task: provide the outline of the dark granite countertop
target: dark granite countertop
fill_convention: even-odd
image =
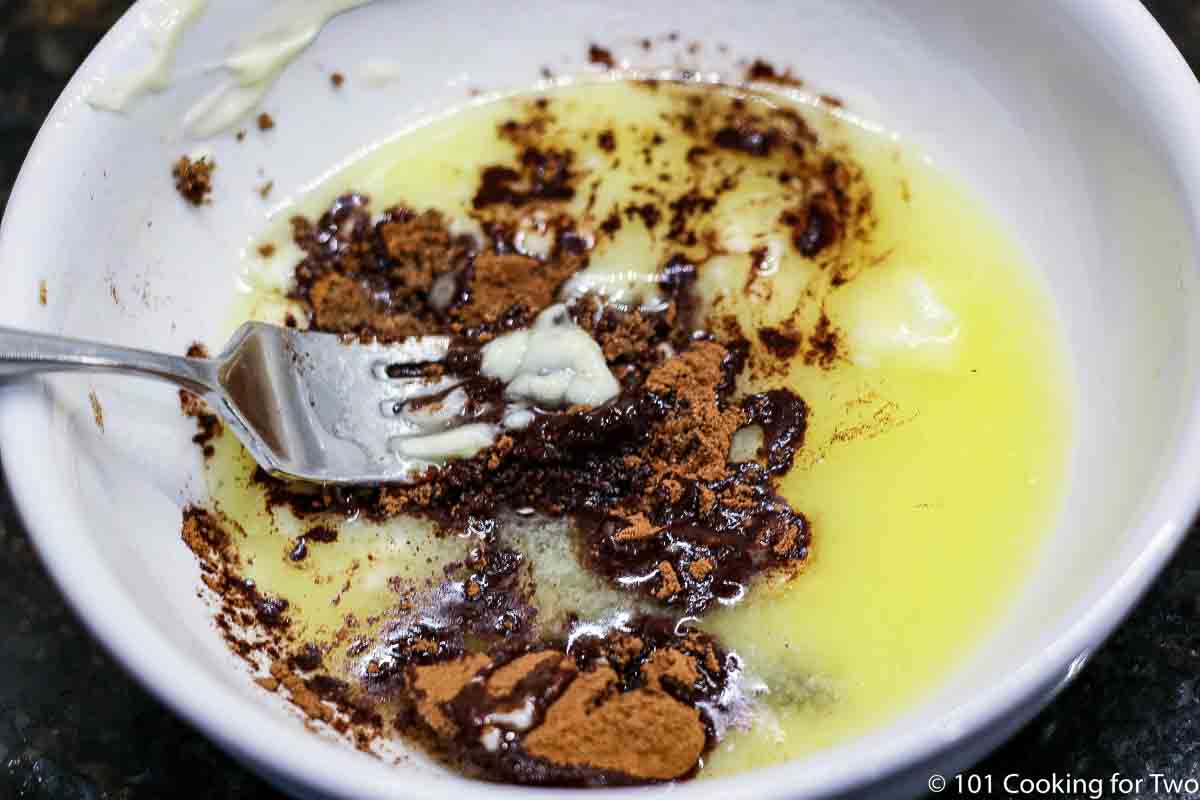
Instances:
[[[137,800],[175,796],[183,786],[204,798],[276,797],[272,791],[158,703],[117,667],[75,619],[33,555],[4,488],[0,488],[0,797],[36,800]],[[1141,777],[1157,771],[1177,780],[1200,777],[1200,536],[1194,532],[1142,603],[1067,690],[1016,737],[973,771],[981,775],[1109,777],[1113,773]],[[75,67],[128,1],[122,0],[0,0],[0,210],[39,123]],[[1200,0],[1146,0],[1194,68],[1200,66]],[[1200,797],[1198,793],[1142,791],[1141,797]]]

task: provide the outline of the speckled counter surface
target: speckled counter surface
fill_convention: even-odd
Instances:
[[[34,556],[5,491],[0,486],[0,800],[126,800],[174,797],[186,788],[207,799],[278,796],[154,700],[118,668],[73,617]],[[1157,772],[1175,780],[1200,779],[1200,535],[1195,530],[1165,573],[1112,639],[1097,653],[1076,682],[1008,744],[972,771],[999,780],[1010,773],[1033,778],[1075,776],[1104,778],[1104,797],[1115,796],[1107,780],[1114,773],[1137,777]],[[127,2],[123,0],[0,0],[0,209],[40,122],[74,68]],[[1200,65],[1200,0],[1153,0],[1146,2],[1195,68]],[[1200,793],[1155,791],[1148,780],[1141,797],[1200,797]]]

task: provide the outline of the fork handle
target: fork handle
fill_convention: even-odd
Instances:
[[[0,379],[41,372],[68,371],[111,372],[157,378],[168,381],[201,395],[220,391],[218,376],[218,362],[210,359],[188,358],[9,328],[0,327]]]

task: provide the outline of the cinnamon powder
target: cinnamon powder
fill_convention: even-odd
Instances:
[[[720,672],[720,666],[691,651],[705,652],[691,639],[655,646],[638,637],[617,632],[605,638],[596,653],[608,653],[598,661],[582,652],[573,658],[560,649],[534,651],[498,664],[479,654],[410,669],[418,699],[417,710],[423,723],[441,740],[457,742],[468,760],[504,774],[512,772],[538,783],[661,781],[683,777],[694,770],[708,742],[707,727],[690,697]],[[641,680],[631,687],[618,671],[640,659],[640,666],[632,667]]]
[[[619,694],[605,702],[617,683],[617,674],[609,667],[603,666],[579,676],[546,714],[545,722],[525,738],[523,745],[531,755],[559,764],[614,772],[645,780],[669,780],[682,777],[695,768],[706,744],[705,729],[698,710],[675,700],[658,689],[647,688]]]
[[[413,685],[418,697],[417,708],[425,722],[438,734],[451,739],[457,732],[454,722],[446,716],[441,707],[445,703],[453,699],[480,670],[491,662],[484,654],[473,654],[452,661],[413,667]]]

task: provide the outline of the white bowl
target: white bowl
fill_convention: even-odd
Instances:
[[[144,64],[148,51],[140,4],[115,27],[80,70],[49,117],[22,171],[0,233],[0,319],[3,323],[179,352],[197,337],[219,345],[242,250],[272,210],[252,189],[269,177],[281,202],[315,180],[326,167],[431,110],[463,100],[467,88],[527,85],[545,64],[560,73],[584,67],[585,44],[594,39],[635,57],[637,38],[669,31],[783,65],[921,145],[946,168],[962,175],[1007,223],[1043,270],[1061,311],[1079,379],[1079,439],[1063,521],[1001,622],[937,690],[878,731],[806,758],[733,778],[672,786],[674,797],[763,798],[916,791],[934,771],[949,774],[983,755],[1048,702],[1127,612],[1183,537],[1200,498],[1200,419],[1197,414],[1200,315],[1195,226],[1200,187],[1200,99],[1193,76],[1161,30],[1135,0],[1022,0],[946,3],[940,0],[701,2],[526,2],[512,8],[481,1],[379,3],[339,16],[285,73],[265,101],[280,126],[238,144],[229,135],[204,143],[218,161],[216,202],[199,212],[182,207],[166,174],[170,161],[195,145],[176,139],[183,111],[212,83],[212,75],[192,75],[123,116],[93,110],[82,99],[96,77]],[[179,505],[204,490],[197,457],[171,391],[158,384],[61,375],[0,390],[0,453],[18,508],[48,568],[91,631],[155,694],[252,768],[297,794],[360,798],[530,795],[530,790],[467,783],[423,761],[393,767],[315,736],[253,686],[219,639],[197,594],[198,568],[178,536]],[[243,0],[217,0],[184,40],[179,65],[211,63],[255,11]],[[372,57],[401,62],[401,75],[381,89],[353,79],[338,93],[327,88],[329,70],[354,71]],[[93,388],[103,405],[105,428],[97,431],[87,397]],[[49,305],[37,303],[39,280],[47,281]]]

